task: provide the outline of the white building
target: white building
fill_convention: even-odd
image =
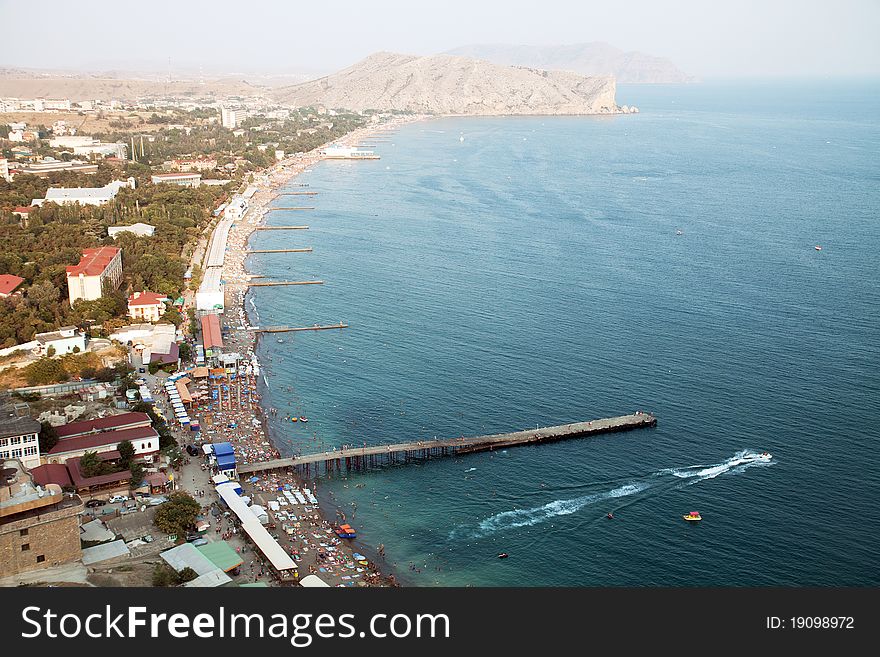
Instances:
[[[155,174],[150,177],[153,184],[170,184],[187,187],[195,188],[200,186],[201,182],[201,173],[173,173]]]
[[[31,418],[27,411],[26,404],[17,405],[3,404],[0,408],[0,464],[7,459],[20,459],[24,467],[30,469],[40,465],[40,452],[38,438],[41,427],[39,423]]]
[[[108,227],[108,236],[115,239],[117,235],[128,232],[140,237],[152,237],[155,232],[155,227],[148,224],[139,222],[131,225],[121,226],[114,226]]]
[[[155,293],[143,291],[145,292],[135,292],[128,299],[128,313],[133,319],[150,322],[158,322],[167,309],[166,305],[170,300],[167,296]]]
[[[196,305],[197,311],[204,312],[223,312],[225,303],[224,285],[222,281],[222,269],[219,267],[209,267],[205,272],[202,282],[196,294]]]
[[[230,129],[234,129],[242,123],[245,117],[245,111],[238,109],[232,109],[221,107],[221,123],[223,127]]]
[[[86,346],[86,340],[85,335],[74,326],[63,327],[55,331],[43,333],[37,333],[34,337],[38,344],[37,348],[39,353],[44,355],[48,355],[50,349],[54,349],[54,355],[61,355],[84,351]]]
[[[114,181],[103,187],[95,188],[48,188],[45,199],[34,199],[31,205],[40,206],[47,202],[52,202],[61,205],[75,204],[101,206],[114,199],[120,190],[126,187],[135,188],[135,178],[130,178],[126,181]]]
[[[12,179],[9,172],[8,162],[8,158],[0,158],[0,178],[2,178],[8,182],[11,182]]]
[[[92,300],[103,297],[103,288],[105,281],[115,289],[119,286],[122,276],[122,253],[120,248],[104,246],[85,250],[78,265],[66,267],[69,300],[72,306],[77,299]]]

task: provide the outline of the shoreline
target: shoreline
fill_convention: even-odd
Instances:
[[[226,285],[225,322],[233,332],[236,348],[245,353],[263,370],[258,358],[262,335],[249,330],[258,311],[247,283],[254,274],[247,266],[249,240],[258,227],[265,224],[269,205],[277,198],[277,194],[302,173],[321,162],[324,158],[317,153],[327,145],[323,145],[300,157],[287,159],[252,183],[258,189],[245,216],[231,227],[228,238],[228,252],[224,260],[223,275]],[[313,528],[330,534],[331,540],[349,563],[360,564],[362,572],[344,576],[349,583],[336,586],[354,586],[353,578],[358,578],[358,586],[399,586],[395,576],[379,567],[376,557],[382,555],[375,549],[358,543],[357,539],[338,540],[332,532],[331,514],[322,506],[317,484],[314,480],[312,489],[318,501],[312,510],[313,515],[299,518],[300,522],[307,521]],[[267,402],[268,386],[264,371],[255,376],[258,403],[253,406],[254,418],[259,424],[264,445],[267,440],[272,452],[279,454],[280,430],[269,421],[272,414]],[[268,491],[261,484],[268,481],[273,491],[286,484],[299,488],[308,487],[310,483],[289,468],[281,472],[266,473],[256,481],[240,481],[245,493],[262,503]],[[419,115],[394,118],[378,125],[359,128],[332,142],[348,145],[387,133],[401,126],[428,118]],[[318,560],[304,559],[301,555],[322,549],[300,538],[299,551],[293,556],[299,565],[308,560],[308,573],[300,572],[300,578],[306,574],[317,574],[325,579]],[[369,554],[367,558],[355,559],[359,549]],[[252,299],[251,309],[247,308],[248,299]]]

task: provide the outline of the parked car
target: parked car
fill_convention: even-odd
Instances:
[[[204,538],[200,538],[192,542],[192,545],[197,547],[200,546],[205,545],[209,542]]]
[[[186,539],[188,542],[192,542],[200,539],[203,537],[199,534],[193,533],[189,533],[186,535]]]
[[[145,385],[146,383],[146,379],[142,378],[138,378],[133,382],[137,385]]]
[[[106,500],[94,499],[90,499],[85,503],[85,507],[90,508],[95,508],[103,506],[107,504]]]
[[[157,506],[162,504],[168,501],[168,498],[163,496],[156,496],[158,497],[153,497],[148,500],[148,504],[151,506]]]
[[[146,368],[142,367],[139,368],[139,373],[146,373]]]
[[[114,495],[109,498],[109,502],[111,503],[115,503],[124,502],[129,500],[129,497],[126,495]]]

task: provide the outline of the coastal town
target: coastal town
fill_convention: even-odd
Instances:
[[[241,476],[237,468],[279,458],[261,405],[260,368],[256,353],[259,328],[250,323],[244,300],[255,275],[246,269],[249,236],[264,223],[269,205],[296,176],[324,159],[377,159],[381,156],[358,145],[371,134],[390,131],[415,117],[372,114],[341,117],[327,107],[292,109],[150,101],[139,106],[113,102],[0,98],[0,115],[29,116],[28,121],[9,122],[0,129],[0,202],[37,188],[41,195],[0,208],[4,232],[32,231],[57,215],[104,228],[62,268],[64,281],[10,256],[0,260],[0,301],[9,315],[49,308],[60,323],[29,332],[10,330],[0,340],[0,585],[53,584],[108,586],[389,586],[396,582],[357,549],[357,530],[321,508],[319,483],[288,467]],[[151,219],[180,207],[178,198],[205,205],[203,219],[194,221],[173,246],[184,255],[179,280],[133,272],[170,225]],[[176,123],[147,123],[162,129],[107,141],[74,127],[118,115],[116,126],[144,111]],[[185,136],[202,132],[228,137],[230,149],[170,153],[172,143],[193,144]],[[46,125],[41,116],[67,115]],[[289,152],[290,144],[315,147]]]

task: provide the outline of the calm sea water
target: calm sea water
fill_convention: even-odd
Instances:
[[[255,255],[250,269],[277,279],[323,279],[323,286],[254,289],[253,298],[259,323],[301,325],[346,321],[350,329],[269,338],[260,346],[269,386],[268,403],[287,413],[309,416],[309,424],[274,422],[281,450],[289,455],[322,447],[499,432],[648,410],[659,417],[657,429],[384,468],[318,481],[326,501],[346,511],[365,550],[384,542],[387,568],[412,585],[880,585],[880,480],[876,408],[880,393],[880,158],[880,85],[783,83],[619,88],[618,101],[642,108],[638,116],[591,118],[455,118],[412,124],[376,146],[380,162],[325,162],[297,180],[318,192],[311,214],[272,212],[271,223],[309,223],[311,230],[253,236],[254,248],[314,246],[314,254]],[[742,455],[767,450],[775,455],[771,464],[743,463]],[[680,516],[699,509],[704,522],[690,526]]]

